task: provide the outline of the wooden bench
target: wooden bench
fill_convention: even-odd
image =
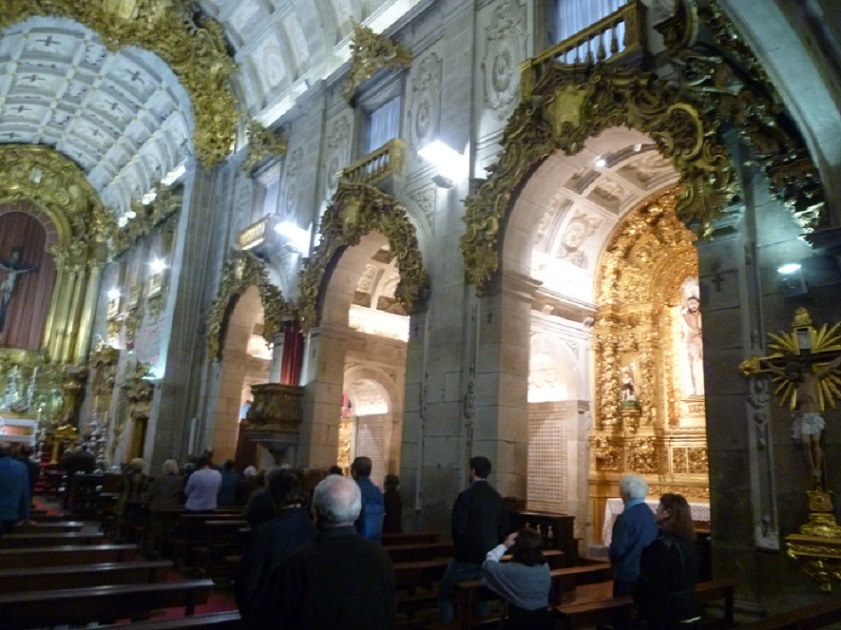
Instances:
[[[407,545],[430,543],[434,543],[438,542],[440,538],[440,534],[433,532],[402,532],[400,533],[383,534],[382,543],[384,546]]]
[[[86,564],[94,563],[117,562],[123,562],[137,559],[137,545],[82,545],[76,546],[0,549],[0,569],[11,569],[21,567],[33,568],[38,567]]]
[[[574,589],[579,585],[602,582],[611,576],[612,570],[608,563],[601,564],[554,568],[550,570],[551,585],[550,592],[550,603],[560,602],[562,598],[562,592]],[[461,581],[457,583],[457,601],[462,628],[466,629],[474,627],[480,622],[475,616],[476,604],[480,601],[500,599],[497,594],[483,585],[481,579]],[[555,550],[560,558],[564,555],[560,552]],[[490,621],[486,619],[482,623]]]
[[[244,627],[238,611],[204,614],[178,618],[154,620],[133,623],[129,625],[109,626],[102,626],[100,630],[107,628],[130,628],[152,630],[175,630],[183,628],[202,628],[239,629]]]
[[[204,541],[192,547],[192,552],[195,557],[197,568],[203,573],[203,577],[209,577],[220,582],[232,579],[234,574],[229,564],[224,561],[225,556],[242,555],[247,539],[247,534],[243,534],[242,530],[248,525],[245,520],[209,520],[205,522]]]
[[[115,584],[133,584],[163,582],[174,564],[169,561],[138,561],[133,562],[99,563],[94,564],[6,569],[0,570],[0,593],[23,592],[43,590],[63,589]]]
[[[72,532],[66,533],[42,533],[13,533],[4,535],[0,540],[0,549],[47,547],[75,545],[97,545],[103,543],[104,536],[101,532],[91,533]]]
[[[592,585],[591,592],[578,600],[555,607],[556,617],[559,621],[558,627],[568,630],[579,628],[587,628],[597,625],[615,625],[615,621],[635,617],[636,609],[631,596],[612,597],[612,582],[603,582]],[[734,602],[735,586],[739,583],[739,579],[729,578],[701,582],[696,585],[696,598],[702,605],[724,599],[723,619],[712,620],[708,619],[703,620],[703,625],[729,627],[734,626]]]
[[[34,522],[15,526],[13,533],[19,534],[22,533],[80,533],[86,522],[78,521],[67,521],[45,522]]]
[[[824,627],[833,623],[841,621],[841,598],[836,597],[829,600],[783,613],[773,615],[759,621],[740,627],[749,630],[810,630]]]
[[[196,546],[207,544],[207,522],[236,521],[239,527],[243,527],[244,522],[241,511],[228,513],[218,513],[214,512],[205,514],[185,513],[180,514],[173,537],[169,541],[173,550],[176,563],[180,566],[191,566],[194,561],[193,551]]]
[[[454,555],[454,547],[453,543],[447,542],[435,542],[433,543],[425,543],[398,545],[387,546],[385,549],[394,563],[426,560],[443,557],[450,558]]]
[[[0,626],[5,630],[20,630],[61,625],[81,625],[96,622],[112,622],[123,619],[145,619],[150,617],[154,611],[169,608],[183,608],[186,616],[194,615],[196,605],[206,603],[214,585],[211,580],[193,580],[183,582],[102,586],[5,594],[0,595]]]

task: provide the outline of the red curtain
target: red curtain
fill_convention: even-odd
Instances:
[[[38,351],[42,343],[44,328],[49,311],[55,278],[55,265],[46,250],[47,235],[41,222],[26,212],[8,212],[0,215],[0,261],[7,264],[17,255],[16,269],[32,269],[17,275],[11,296],[6,307],[5,319],[0,338],[4,346]],[[0,265],[0,287],[8,279],[8,272]]]
[[[284,323],[284,339],[283,354],[281,364],[280,383],[290,385],[298,385],[300,381],[300,376],[302,364],[304,343],[304,339],[301,333],[300,324],[296,321],[289,321]]]

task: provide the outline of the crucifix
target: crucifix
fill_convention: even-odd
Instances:
[[[841,364],[841,321],[829,326],[825,323],[819,330],[814,327],[809,313],[804,307],[796,309],[791,332],[782,331],[778,334],[769,333],[771,354],[764,357],[753,356],[741,363],[739,369],[746,375],[771,374],[774,385],[774,393],[781,406],[788,405],[794,421],[792,434],[795,439],[802,441],[809,467],[812,490],[826,491],[826,467],[823,454],[822,440],[825,423],[822,414],[827,407],[835,408],[841,397],[841,374],[837,369]]]

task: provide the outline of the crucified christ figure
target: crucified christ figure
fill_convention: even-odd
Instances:
[[[5,276],[0,284],[0,336],[4,332],[8,309],[14,293],[19,277],[24,274],[37,271],[36,267],[29,265],[20,262],[21,254],[21,248],[14,248],[11,253],[7,261],[0,260],[0,268],[5,272]]]

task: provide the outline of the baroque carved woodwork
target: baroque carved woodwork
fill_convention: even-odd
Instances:
[[[321,240],[307,263],[301,270],[299,308],[303,334],[319,323],[318,311],[319,297],[328,266],[341,249],[357,245],[362,237],[372,231],[378,231],[388,238],[392,252],[396,253],[397,265],[400,271],[400,281],[395,291],[395,296],[409,314],[414,313],[425,304],[430,286],[428,273],[424,267],[415,230],[405,209],[392,197],[369,185],[342,180],[332,202],[322,217],[320,227]]]
[[[806,233],[823,225],[825,217],[825,203],[818,170],[809,156],[808,148],[766,72],[718,3],[704,0],[682,0],[677,3],[675,15],[655,27],[662,33],[682,96],[706,115],[712,116],[720,129],[734,129],[740,138],[752,151],[751,160],[759,166],[768,178],[772,193],[789,208]]]
[[[590,67],[562,65],[549,58],[540,63],[528,62],[521,67],[530,74],[529,86],[510,119],[503,136],[503,152],[500,160],[489,168],[489,178],[476,183],[468,200],[464,219],[467,226],[461,241],[468,281],[481,290],[499,266],[498,244],[501,223],[510,209],[515,191],[546,157],[558,150],[570,155],[578,153],[589,138],[612,126],[628,125],[650,135],[661,154],[670,159],[681,176],[683,188],[673,209],[685,224],[703,236],[712,232],[714,220],[730,202],[737,190],[727,148],[717,137],[715,123],[693,105],[682,101],[677,87],[654,75],[605,63]]]
[[[591,478],[592,484],[617,479],[623,474],[633,472],[648,477],[666,478],[689,489],[686,495],[702,499],[709,469],[704,425],[702,396],[687,396],[682,388],[680,364],[683,340],[678,331],[687,281],[698,277],[697,257],[693,244],[694,236],[679,220],[674,210],[680,199],[681,186],[648,200],[634,210],[621,222],[608,242],[599,264],[596,288],[598,308],[593,329],[596,374],[594,428],[590,440],[593,452]]]
[[[400,70],[411,66],[412,56],[409,51],[385,37],[377,34],[365,25],[355,24],[350,46],[351,52],[351,66],[348,78],[342,89],[342,95],[347,101],[351,102],[358,88],[379,70],[386,68],[394,70]]]
[[[208,317],[208,339],[209,360],[221,360],[224,344],[225,326],[234,300],[251,286],[255,286],[259,292],[264,313],[263,337],[267,343],[274,343],[276,335],[281,331],[283,321],[296,317],[296,309],[294,303],[284,299],[280,290],[271,281],[265,263],[253,253],[246,251],[231,250],[223,269],[222,278],[217,296],[211,305]]]
[[[244,163],[243,168],[246,173],[250,174],[261,164],[269,159],[285,155],[287,150],[287,143],[275,131],[265,128],[259,121],[251,120],[247,126],[248,146],[248,155]]]
[[[195,113],[195,146],[197,156],[206,167],[211,168],[229,155],[233,146],[239,117],[229,79],[236,70],[236,65],[228,52],[222,27],[206,16],[188,0],[104,0],[85,2],[73,0],[8,0],[0,13],[0,30],[34,16],[57,16],[75,20],[100,34],[105,45],[114,50],[126,46],[136,46],[149,50],[162,58],[174,72],[192,100]]]

